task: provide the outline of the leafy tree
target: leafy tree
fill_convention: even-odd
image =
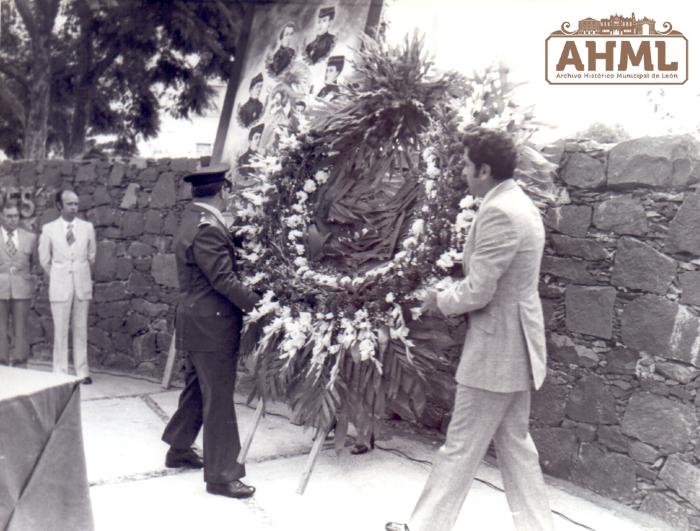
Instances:
[[[600,122],[594,122],[584,129],[574,135],[578,138],[590,139],[600,143],[618,143],[630,139],[630,135],[621,124],[613,124],[611,125]]]
[[[102,134],[115,135],[114,150],[119,153],[134,153],[138,136],[154,137],[159,129],[159,112],[163,107],[179,118],[202,113],[210,104],[213,92],[207,81],[213,78],[228,79],[235,53],[235,47],[249,9],[241,2],[225,0],[14,0],[14,4],[4,4],[0,43],[0,146],[10,157],[41,158],[50,152],[69,158],[85,152],[87,136]],[[25,134],[20,138],[16,132],[20,130]]]

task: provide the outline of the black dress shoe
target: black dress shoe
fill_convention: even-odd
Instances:
[[[385,525],[385,530],[388,531],[410,531],[407,525],[402,523],[390,522]]]
[[[199,469],[203,468],[204,464],[202,457],[192,448],[184,449],[176,449],[171,447],[166,454],[165,465],[168,468],[188,468]]]
[[[89,385],[93,383],[93,380],[88,376],[83,379],[81,383],[85,385]]]
[[[206,487],[206,491],[211,494],[220,495],[232,498],[248,498],[254,495],[256,489],[254,487],[246,485],[239,480],[235,480],[229,483],[211,483],[207,482]]]

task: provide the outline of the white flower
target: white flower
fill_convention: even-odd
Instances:
[[[414,221],[412,225],[410,230],[411,230],[412,235],[416,236],[416,237],[421,235],[423,233],[425,224],[424,220],[419,218]]]
[[[255,253],[250,253],[245,258],[249,261],[251,262],[255,262],[259,260],[259,255]]]
[[[295,229],[288,232],[288,239],[294,241],[292,240],[303,238],[303,232]]]
[[[352,281],[352,280],[349,276],[345,276],[341,278],[339,282],[342,285],[346,285],[351,283]]]
[[[295,251],[298,255],[303,256],[305,255],[305,248],[304,246],[299,244],[295,244],[294,247]]]
[[[313,193],[317,188],[316,182],[311,179],[307,179],[305,183],[304,184],[303,190],[308,193]]]
[[[296,203],[290,208],[294,211],[300,214],[303,214],[305,210],[303,205]]]
[[[359,346],[360,356],[362,361],[366,361],[374,356],[375,348],[374,342],[369,338],[365,338],[360,342]]]
[[[475,203],[474,197],[471,195],[466,195],[465,197],[460,200],[459,207],[462,209],[469,209],[473,207]]]
[[[438,259],[436,263],[438,267],[445,270],[449,270],[454,266],[454,262],[451,255],[449,251],[442,254],[442,256]]]
[[[308,197],[308,195],[306,192],[302,191],[298,191],[296,194],[296,196],[299,200],[299,201],[303,202],[307,201]]]
[[[390,292],[385,296],[385,301],[388,303],[393,303],[395,299],[395,298],[394,294]]]
[[[294,264],[298,267],[300,268],[307,265],[307,261],[305,257],[296,257],[294,260]]]
[[[297,215],[293,215],[286,218],[286,222],[287,226],[292,228],[303,224],[303,220],[301,216]]]
[[[412,320],[416,320],[419,319],[423,312],[422,313],[422,309],[419,305],[418,307],[414,307],[410,308],[410,312],[411,314]]]
[[[328,181],[329,176],[328,172],[324,170],[319,170],[315,175],[315,179],[316,181],[319,185],[323,184]]]

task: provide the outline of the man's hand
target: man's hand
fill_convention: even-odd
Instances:
[[[422,313],[426,315],[441,316],[443,315],[438,307],[437,302],[437,291],[433,289],[429,289],[426,293],[425,299],[423,301],[421,308]]]

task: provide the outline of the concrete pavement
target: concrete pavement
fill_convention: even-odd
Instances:
[[[427,476],[430,461],[440,443],[439,435],[420,430],[407,423],[393,421],[386,430],[391,436],[378,441],[377,449],[365,455],[353,456],[346,451],[339,455],[329,446],[322,451],[303,497],[295,492],[312,440],[312,432],[289,423],[287,407],[277,404],[262,420],[249,455],[246,481],[259,489],[250,500],[234,500],[205,493],[201,471],[169,470],[163,466],[167,446],[159,440],[165,424],[176,407],[179,389],[163,390],[157,383],[134,377],[95,372],[92,386],[82,386],[82,419],[91,498],[97,531],[156,530],[326,531],[381,531],[387,520],[406,521]],[[550,499],[558,531],[604,530],[625,531],[668,528],[652,517],[599,497],[569,483],[547,477]],[[498,471],[491,463],[483,463],[463,510],[456,530],[513,530],[513,526]],[[235,396],[242,438],[253,420],[253,409],[245,405],[245,394]]]

